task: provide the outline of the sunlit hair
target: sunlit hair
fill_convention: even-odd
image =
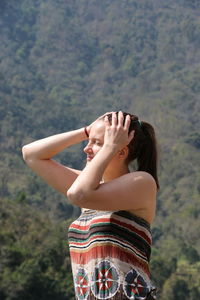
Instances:
[[[126,162],[128,164],[136,160],[137,164],[137,171],[145,171],[151,174],[154,178],[156,182],[158,189],[159,187],[159,183],[157,175],[157,145],[154,128],[149,123],[139,120],[138,116],[124,112],[123,111],[124,119],[128,115],[130,115],[131,121],[129,129],[129,134],[133,129],[135,132],[134,137],[128,145],[129,151]],[[110,125],[112,122],[112,112],[107,115]],[[118,115],[118,112],[115,113]]]

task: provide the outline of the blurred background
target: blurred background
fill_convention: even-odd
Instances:
[[[140,119],[151,123],[155,128],[159,145],[159,167],[160,189],[158,196],[157,216],[152,227],[153,239],[153,248],[151,260],[152,279],[158,288],[159,300],[200,300],[200,171],[199,167],[200,133],[200,0],[16,0],[0,0],[0,7],[0,194],[0,300],[74,300],[74,294],[67,238],[67,227],[80,213],[79,208],[69,205],[66,198],[49,187],[26,166],[22,158],[21,149],[23,145],[41,138],[85,126],[105,112],[119,109],[138,115]],[[79,169],[84,168],[85,156],[82,151],[84,142],[64,151],[55,158],[64,164]]]

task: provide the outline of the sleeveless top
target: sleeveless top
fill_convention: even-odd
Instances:
[[[152,238],[149,223],[143,219],[127,211],[98,211],[90,209],[86,209],[81,213],[80,217],[69,226],[68,238],[75,292],[75,299],[82,300],[105,299],[117,299],[121,300],[128,299],[135,299],[139,300],[150,299],[156,299],[155,290],[150,279],[149,262],[151,251]]]

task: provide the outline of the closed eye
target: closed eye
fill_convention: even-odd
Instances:
[[[101,146],[103,143],[99,141],[94,142],[97,144],[95,145]]]
[[[93,144],[95,144],[99,146],[103,145],[103,142],[101,140],[97,139],[92,139],[89,141]]]

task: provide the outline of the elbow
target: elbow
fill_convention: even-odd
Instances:
[[[27,163],[32,161],[33,157],[31,154],[31,152],[28,146],[26,145],[22,147],[22,154],[23,160]]]
[[[27,146],[23,146],[22,149],[22,156],[25,162],[27,160],[28,156],[28,151]]]
[[[82,206],[84,202],[84,193],[82,191],[78,191],[73,188],[69,188],[71,189],[68,189],[67,194],[66,192],[67,198],[72,205],[76,205],[82,207]]]

